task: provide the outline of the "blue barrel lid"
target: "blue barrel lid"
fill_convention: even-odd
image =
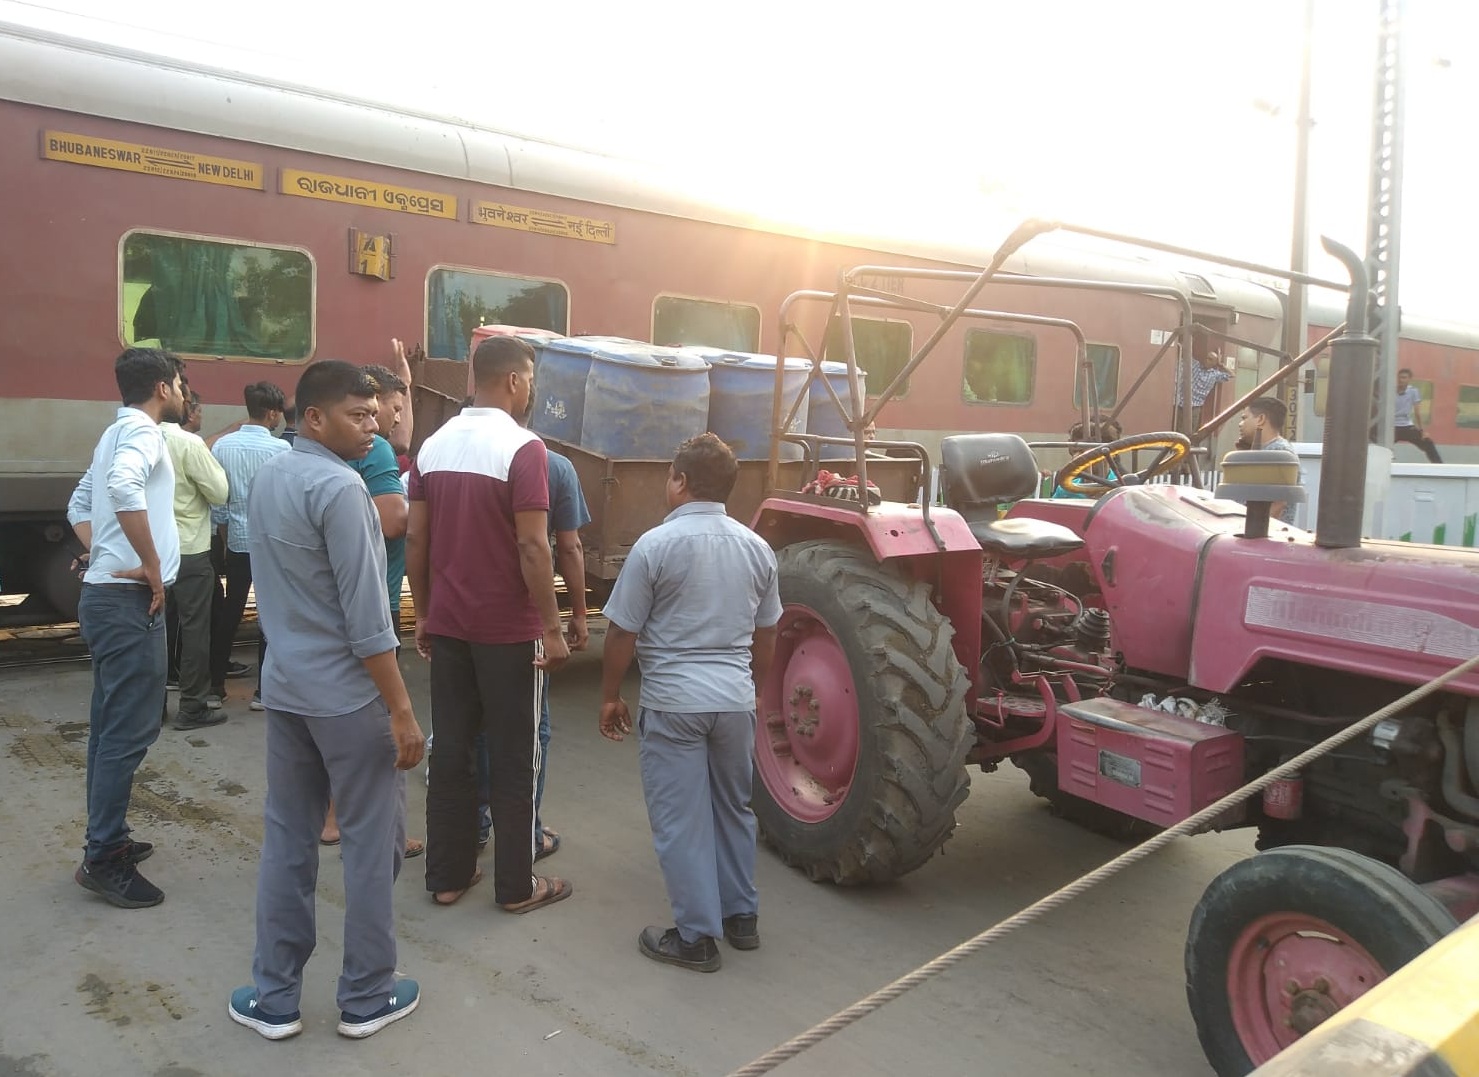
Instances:
[[[588,357],[601,351],[605,348],[614,345],[645,347],[652,347],[639,342],[617,337],[597,336],[579,336],[577,337],[563,337],[547,341],[544,346],[548,350],[559,351]]]
[[[592,349],[592,357],[626,365],[653,369],[707,371],[710,364],[701,356],[681,353],[678,349],[637,342],[624,342],[612,340]]]
[[[768,354],[738,352],[709,347],[687,346],[678,351],[698,355],[716,367],[760,369],[774,370],[776,365],[776,357]],[[810,361],[803,358],[787,357],[785,361],[785,370],[790,371],[809,371],[812,367]]]

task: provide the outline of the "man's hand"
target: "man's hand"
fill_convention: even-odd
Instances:
[[[534,666],[546,672],[551,672],[563,665],[569,658],[570,650],[562,630],[558,628],[546,629],[542,634],[543,654],[535,659]]]
[[[573,614],[565,637],[569,647],[570,651],[583,651],[587,648],[589,637],[586,614]]]
[[[425,738],[415,718],[413,711],[409,707],[391,714],[391,731],[396,743],[397,751],[396,768],[400,770],[408,770],[416,766],[424,757]]]
[[[632,728],[631,718],[628,706],[624,699],[619,697],[613,701],[609,700],[601,704],[599,720],[599,728],[602,735],[612,741],[622,741]]]
[[[83,552],[75,557],[71,563],[70,568],[79,580],[83,580],[90,565],[90,552]]]
[[[419,617],[416,623],[414,636],[417,653],[424,659],[430,661],[432,652],[431,639],[423,621]]]
[[[145,583],[151,589],[151,601],[147,612],[152,616],[164,608],[165,600],[165,591],[159,565],[142,566],[113,573],[114,578],[129,580]]]

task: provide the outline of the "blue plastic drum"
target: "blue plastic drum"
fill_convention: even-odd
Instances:
[[[710,396],[709,365],[702,357],[648,344],[607,341],[590,351],[579,446],[593,452],[620,459],[670,460],[680,443],[707,430]],[[561,341],[546,348],[544,364],[548,365],[554,349]]]
[[[771,436],[776,365],[775,356],[704,349],[683,349],[701,354],[710,364],[710,397],[708,428],[731,447],[737,459],[746,460],[768,459]],[[793,432],[804,432],[807,428],[810,397],[803,397],[811,364],[805,359],[787,358],[785,362],[782,402],[782,418],[786,415],[794,402],[801,397],[801,405],[789,429]],[[802,455],[802,446],[782,441],[780,447],[780,459],[799,459]]]

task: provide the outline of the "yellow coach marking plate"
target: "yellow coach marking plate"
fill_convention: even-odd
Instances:
[[[452,220],[458,219],[458,198],[448,194],[332,175],[282,168],[280,172],[280,194],[312,198]]]
[[[614,245],[616,241],[614,222],[573,216],[550,211],[527,208],[492,202],[474,201],[469,205],[469,219],[471,223],[525,231],[546,235]]]
[[[149,175],[257,190],[264,189],[264,167],[259,163],[204,155],[191,152],[53,130],[42,130],[41,135],[41,157],[46,159]]]

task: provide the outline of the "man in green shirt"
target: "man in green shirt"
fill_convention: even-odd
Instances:
[[[185,731],[226,721],[225,711],[208,709],[206,700],[210,679],[211,598],[217,581],[210,559],[211,526],[210,507],[224,505],[229,492],[226,473],[199,435],[185,428],[200,411],[200,396],[191,392],[184,424],[160,423],[175,475],[174,514],[180,540],[180,568],[175,583],[168,590],[168,601],[179,613],[179,699],[174,728]]]

